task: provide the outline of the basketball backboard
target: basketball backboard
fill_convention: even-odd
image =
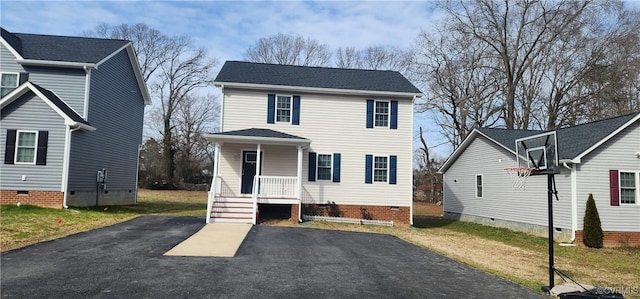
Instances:
[[[558,156],[556,132],[552,131],[518,139],[515,141],[516,145],[516,156],[518,167],[531,168],[531,175],[552,174],[559,173],[558,164]]]

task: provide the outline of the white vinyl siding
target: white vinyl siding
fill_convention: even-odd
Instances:
[[[640,172],[640,161],[635,154],[640,150],[640,122],[636,122],[628,127],[584,157],[578,166],[577,195],[578,204],[577,206],[578,230],[582,230],[586,201],[590,193],[593,194],[604,231],[640,231],[640,204],[621,204],[617,206],[610,206],[610,193],[609,170],[616,170],[627,172]]]
[[[401,98],[386,96],[398,100],[398,130],[375,130],[375,134],[365,126],[367,115],[364,108],[371,95],[334,95],[300,92],[295,90],[290,93],[301,96],[300,118],[305,120],[298,126],[277,122],[268,126],[271,129],[311,140],[310,148],[304,148],[303,161],[303,203],[321,203],[334,202],[338,204],[396,206],[406,207],[411,205],[412,195],[412,181],[413,129],[412,121],[413,109],[411,97]],[[274,91],[241,90],[234,88],[224,87],[223,110],[223,131],[228,131],[261,127],[267,113],[266,94],[274,94]],[[387,155],[397,155],[397,184],[365,184],[365,168],[364,157],[372,152],[372,146],[375,146],[375,152]],[[320,154],[341,153],[341,163],[340,184],[322,180],[308,181],[308,152],[315,152]],[[297,150],[295,146],[281,147],[289,155],[276,158],[267,146],[263,145],[265,156],[264,173],[287,173],[296,176],[296,164]],[[239,177],[239,165],[230,165],[226,169],[221,161],[221,174],[227,182],[228,177]],[[227,155],[226,149],[235,145],[224,143],[221,151]],[[233,181],[230,185],[235,192],[239,187],[239,182]],[[271,169],[270,164],[274,160],[286,163],[282,165],[275,164],[271,166],[278,169]],[[246,144],[245,148],[255,148],[255,144]],[[227,158],[233,159],[232,153]]]
[[[444,211],[449,212],[495,219],[532,224],[540,226],[547,226],[547,176],[542,175],[528,177],[526,184],[526,189],[522,191],[513,190],[511,186],[511,178],[504,169],[516,165],[515,154],[510,152],[481,136],[477,135],[466,150],[458,157],[456,161],[446,172],[444,176]],[[570,172],[565,168],[561,168],[561,173],[555,176],[559,200],[553,202],[554,216],[554,225],[558,228],[571,229],[571,185]],[[482,173],[482,200],[477,200],[477,173]]]
[[[15,161],[16,164],[35,164],[36,159],[36,155],[38,135],[38,131],[28,131],[18,130],[16,136]]]

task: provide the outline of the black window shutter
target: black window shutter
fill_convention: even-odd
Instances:
[[[398,101],[391,101],[391,106],[390,115],[391,113],[390,120],[391,118],[390,125],[390,129],[397,129],[398,127]]]
[[[371,184],[372,182],[373,162],[373,155],[365,155],[365,183],[367,184]]]
[[[15,147],[17,130],[7,130],[6,142],[5,147],[5,152],[4,163],[7,164],[14,164],[15,152]]]
[[[267,119],[267,123],[271,124],[275,123],[275,94],[268,94],[268,104]]]
[[[19,85],[21,85],[28,81],[29,77],[29,73],[23,72],[19,74]]]
[[[340,182],[341,162],[341,154],[339,153],[334,153],[333,156],[333,182]]]
[[[389,184],[396,184],[397,182],[397,156],[393,155],[392,154],[389,158]]]
[[[609,171],[610,181],[610,205],[613,206],[618,206],[620,205],[620,201],[619,174],[618,170],[611,170]]]
[[[300,96],[293,96],[292,118],[292,124],[295,125],[299,125],[300,123]]]
[[[36,155],[36,165],[46,165],[47,148],[48,142],[48,131],[39,131],[38,134],[37,148]]]
[[[367,99],[366,116],[366,127],[369,128],[373,128],[374,124],[374,100],[372,99]]]
[[[314,152],[309,152],[309,159],[308,166],[309,164],[308,171],[308,181],[316,181],[316,153]]]

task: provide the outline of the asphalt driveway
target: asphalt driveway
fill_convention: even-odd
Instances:
[[[163,256],[164,253],[203,227],[204,219],[195,217],[174,217],[146,216],[113,226],[34,245],[2,254],[0,268],[1,277],[0,292],[3,298],[253,298],[531,298],[546,298],[539,294],[497,277],[475,270],[432,252],[387,235],[283,227],[253,226],[234,258],[188,257]]]

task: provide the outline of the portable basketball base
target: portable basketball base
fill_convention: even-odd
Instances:
[[[554,174],[559,173],[558,162],[557,137],[555,131],[552,131],[516,140],[516,158],[518,167],[514,167],[505,169],[512,177],[513,189],[525,190],[526,184],[526,179],[531,175],[547,175],[547,192],[548,224],[549,273],[549,286],[542,286],[542,290],[548,293],[554,286],[554,276],[555,272],[554,263],[554,246],[553,205],[553,196],[557,196],[557,190],[555,190],[555,179]]]

